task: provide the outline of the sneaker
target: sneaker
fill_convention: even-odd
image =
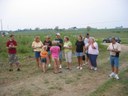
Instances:
[[[81,70],[84,68],[80,67],[80,71]]]
[[[84,66],[87,64],[83,63],[83,67]]]
[[[84,63],[87,65],[88,63],[89,62]]]
[[[94,71],[97,71],[97,67],[94,67]]]
[[[48,67],[51,67],[51,64],[48,64]]]
[[[114,78],[118,80],[119,80],[119,76],[116,74]]]
[[[17,71],[21,71],[18,67]]]
[[[62,65],[60,65],[59,67],[61,70],[62,66]]]
[[[115,76],[115,73],[113,71],[109,76],[110,78],[111,76],[111,78]]]
[[[77,69],[80,69],[80,66],[77,66]]]

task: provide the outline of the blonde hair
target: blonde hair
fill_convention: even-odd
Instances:
[[[35,36],[34,40],[35,42],[38,38],[40,41],[40,36]]]
[[[90,39],[91,39],[95,42],[96,41],[94,37],[90,37]]]

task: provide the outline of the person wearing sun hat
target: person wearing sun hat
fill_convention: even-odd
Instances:
[[[60,47],[59,58],[60,63],[59,68],[62,68],[62,51],[63,43],[63,39],[61,38],[61,34],[60,33],[56,33],[56,37],[55,41],[57,42],[57,46],[59,46]]]

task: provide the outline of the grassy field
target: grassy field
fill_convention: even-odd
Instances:
[[[100,55],[99,53],[98,60],[98,71],[96,72],[89,70],[87,65],[85,66],[84,67],[81,71],[76,69],[77,64],[76,57],[73,57],[73,67],[71,71],[66,70],[65,66],[67,65],[64,61],[63,64],[63,70],[62,68],[63,73],[55,75],[52,71],[52,68],[49,68],[47,73],[45,74],[40,71],[37,67],[35,62],[33,50],[32,51],[31,44],[35,35],[40,35],[43,42],[46,35],[50,35],[52,40],[55,38],[55,33],[54,31],[50,31],[46,32],[45,31],[35,32],[18,32],[14,33],[16,39],[18,43],[18,54],[21,64],[21,72],[17,72],[15,69],[13,72],[9,72],[8,69],[9,68],[7,56],[6,43],[8,36],[3,38],[4,37],[0,37],[0,90],[0,96],[127,96],[127,88],[128,90],[127,84],[128,76],[127,72],[128,66],[128,54],[127,56],[128,50],[128,30],[92,30],[92,32],[90,32],[90,35],[95,37],[96,38],[99,45]],[[120,66],[121,64],[120,71],[121,69],[120,74],[121,79],[118,81],[111,79],[108,78],[108,75],[111,71],[109,61],[109,52],[106,51],[107,46],[102,44],[102,39],[111,36],[118,36],[121,38],[122,42],[122,51],[120,59]],[[86,30],[67,30],[61,32],[62,38],[65,36],[69,36],[71,41],[74,46],[77,37],[80,33],[84,37],[86,33]],[[73,47],[73,52],[75,52],[75,47]]]

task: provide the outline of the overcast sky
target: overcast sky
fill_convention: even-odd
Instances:
[[[97,28],[106,28],[104,27],[110,28],[118,26],[121,26],[128,27],[128,0],[0,0],[0,18],[2,21],[4,30],[14,30],[19,29],[30,28],[34,29],[35,27],[46,28],[55,28],[53,27],[58,26],[61,28],[67,28],[75,26],[79,28],[81,27],[85,27],[89,26]]]

